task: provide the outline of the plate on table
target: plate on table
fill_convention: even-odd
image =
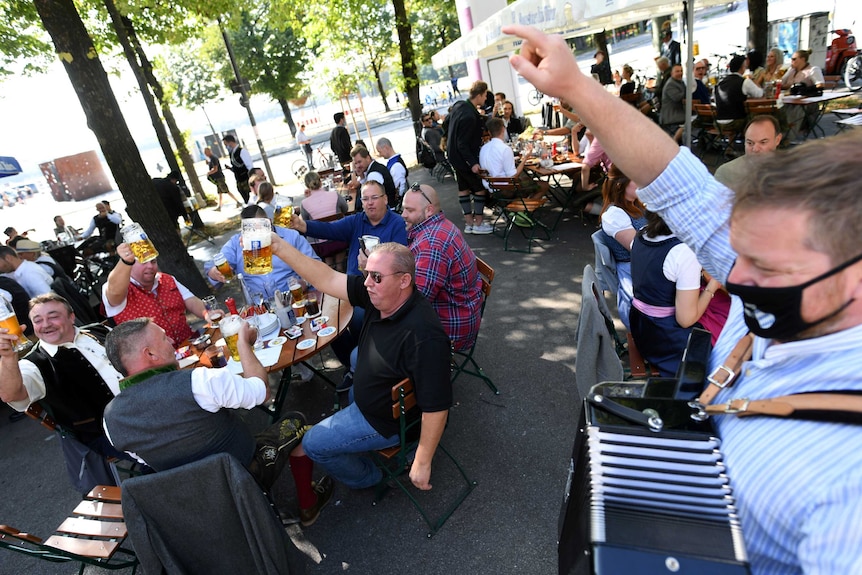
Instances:
[[[306,339],[301,341],[296,345],[296,349],[301,350],[305,350],[314,347],[317,343],[315,339]]]
[[[319,329],[318,336],[321,337],[327,337],[334,334],[338,330],[333,326],[329,326],[320,330]]]
[[[258,328],[261,337],[263,337],[271,334],[279,330],[279,324],[278,317],[272,313],[265,313],[267,314],[256,315],[247,319],[249,323]]]
[[[287,338],[283,336],[279,336],[269,341],[267,344],[270,347],[274,347],[283,345],[287,340]]]

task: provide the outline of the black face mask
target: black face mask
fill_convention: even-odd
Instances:
[[[803,292],[806,288],[832,276],[861,260],[862,254],[806,282],[795,286],[781,287],[764,287],[727,283],[726,287],[729,293],[739,296],[744,304],[744,319],[749,330],[757,336],[784,341],[792,340],[800,333],[834,317],[849,306],[855,300],[851,299],[835,310],[812,322],[807,322],[801,318],[801,308]]]

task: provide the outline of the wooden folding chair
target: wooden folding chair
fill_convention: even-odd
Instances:
[[[25,554],[50,562],[58,563],[75,562],[80,563],[79,575],[83,574],[87,564],[110,570],[132,568],[132,575],[136,572],[138,560],[134,552],[122,547],[127,535],[120,499],[120,487],[97,486],[79,503],[70,516],[57,528],[55,533],[45,540],[7,525],[0,525],[0,547]]]
[[[455,498],[436,518],[432,518],[406,483],[410,482],[408,472],[412,463],[411,455],[415,452],[419,442],[419,427],[421,423],[421,414],[417,413],[416,399],[412,382],[406,378],[391,388],[393,419],[399,420],[399,444],[390,448],[371,452],[375,462],[383,472],[384,478],[377,487],[373,505],[377,505],[389,489],[396,485],[407,495],[430,529],[429,538],[437,532],[476,486],[477,482],[469,479],[461,465],[444,446],[441,440],[437,447],[455,466],[463,479],[464,485]]]
[[[500,211],[494,223],[494,228],[501,219],[504,224],[502,235],[504,242],[504,251],[512,251],[526,253],[531,253],[533,242],[537,238],[537,233],[543,233],[545,241],[551,239],[550,228],[541,221],[537,213],[547,202],[547,197],[531,198],[527,196],[530,191],[524,188],[519,178],[489,177],[486,172],[480,172],[481,177],[487,182],[491,190],[491,195]],[[509,241],[512,231],[516,226],[527,241],[527,249],[509,248]]]
[[[485,381],[486,385],[496,394],[500,393],[495,385],[473,358],[475,348],[478,342],[478,337],[468,350],[461,351],[453,350],[451,377],[451,382],[454,382],[461,373],[465,373],[479,378]],[[484,312],[487,300],[491,292],[491,288],[495,273],[494,269],[480,258],[476,258],[478,271],[482,282],[483,301],[480,310],[480,318],[484,316]]]
[[[701,133],[706,137],[708,148],[718,152],[716,164],[723,160],[728,152],[733,148],[735,141],[739,135],[739,131],[736,127],[732,127],[724,123],[717,118],[715,109],[711,105],[705,104],[697,104],[693,103],[693,108],[699,120],[702,124],[703,129]]]

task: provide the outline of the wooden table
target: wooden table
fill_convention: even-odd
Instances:
[[[348,302],[320,293],[322,315],[328,316],[327,326],[335,327],[336,331],[331,335],[324,337],[319,337],[310,330],[310,320],[306,320],[302,325],[303,329],[303,335],[293,340],[288,339],[282,346],[277,362],[270,366],[266,367],[267,372],[283,371],[274,398],[269,405],[257,406],[269,414],[274,423],[279,416],[288,391],[291,378],[291,367],[299,363],[304,363],[313,371],[335,385],[318,370],[306,362],[323,350],[348,327],[353,315],[353,308]],[[315,345],[305,350],[297,350],[297,344],[306,339],[316,339]],[[187,368],[202,366],[212,367],[208,357],[202,352],[198,363],[193,364]],[[212,343],[218,341],[221,337],[219,330],[215,328],[211,335]],[[283,330],[279,329],[276,335],[283,335]]]
[[[813,133],[816,138],[818,129],[821,137],[825,137],[825,131],[818,125],[825,112],[826,105],[829,101],[849,96],[852,93],[845,91],[824,91],[821,96],[811,96],[807,97],[788,95],[782,96],[782,101],[783,105],[799,106],[807,106],[811,104],[816,104],[816,113],[811,113],[806,109],[805,117],[808,119],[810,127],[805,134],[805,139]]]

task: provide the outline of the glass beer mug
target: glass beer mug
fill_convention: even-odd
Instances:
[[[159,254],[152,242],[147,236],[140,224],[132,222],[122,228],[123,241],[128,244],[138,262],[141,263],[146,263],[157,258]]]
[[[245,273],[255,275],[264,275],[272,272],[271,231],[271,221],[266,218],[251,218],[242,220],[242,231],[241,238],[243,250],[243,256]]]

